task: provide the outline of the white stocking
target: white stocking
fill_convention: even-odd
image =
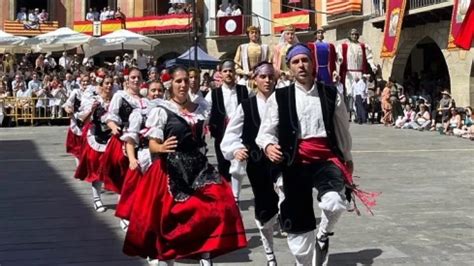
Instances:
[[[93,199],[94,201],[99,200],[101,200],[101,190],[102,182],[98,181],[94,181],[93,183],[92,181],[92,191]]]
[[[258,229],[261,237],[262,242],[266,255],[267,261],[269,261],[275,259],[275,257],[273,247],[273,226],[275,223],[277,219],[277,215],[276,215],[264,224],[262,224],[257,220],[255,220]]]

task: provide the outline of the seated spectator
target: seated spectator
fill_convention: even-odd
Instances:
[[[456,129],[461,131],[462,125],[462,118],[457,108],[453,107],[449,108],[450,114],[446,122],[445,121],[443,125],[444,127],[443,133],[447,135],[453,135],[453,131]]]
[[[35,71],[34,73],[33,71],[32,78],[28,83],[28,88],[32,93],[34,96],[40,90],[42,86],[42,82],[39,80],[38,75]]]
[[[410,122],[414,121],[415,117],[415,112],[413,106],[407,104],[406,106],[405,104],[404,116],[399,118],[395,123],[395,128],[401,128],[405,125],[410,123]]]
[[[31,10],[29,13],[27,22],[24,22],[24,25],[25,29],[38,29],[39,27],[39,20],[38,16],[39,14],[39,10],[37,7],[35,10]]]
[[[12,85],[13,95],[15,95],[17,97],[19,91],[21,91],[20,94],[22,97],[26,93],[27,89],[26,83],[24,82],[23,77],[21,74],[16,74],[14,79],[11,84]],[[31,94],[30,96],[27,97],[31,97]]]
[[[86,20],[91,22],[95,21],[95,18],[94,13],[92,8],[89,8],[89,12],[87,12],[85,20],[86,18]]]
[[[232,16],[238,16],[242,15],[242,13],[240,9],[237,4],[234,4],[232,7],[231,17]]]
[[[39,13],[38,18],[39,18],[39,22],[42,23],[44,23],[48,21],[49,19],[49,15],[45,9],[42,9],[41,13]]]
[[[433,131],[436,130],[436,124],[439,123],[442,125],[446,122],[450,114],[450,112],[449,111],[451,107],[455,107],[455,104],[450,94],[447,90],[445,90],[441,92],[442,97],[440,100],[436,109],[436,114],[435,112],[432,118],[431,129],[429,130]]]
[[[470,132],[474,123],[474,115],[470,106],[469,106],[464,109],[464,113],[465,113],[461,129],[455,129],[453,130],[453,134],[457,136],[469,138]]]
[[[5,101],[6,98],[11,96],[7,89],[7,88],[3,82],[0,82],[0,127],[2,126],[4,118],[8,113],[8,109],[10,108]]]
[[[52,81],[53,85],[52,86],[51,97],[49,105],[51,108],[51,117],[52,119],[57,118],[62,118],[63,114],[61,106],[64,104],[67,99],[67,92],[62,83],[57,76],[54,76]]]
[[[25,7],[21,7],[19,12],[18,12],[16,17],[17,19],[15,20],[19,22],[23,22],[27,21],[28,17],[27,12],[26,14],[26,9]]]
[[[413,129],[422,131],[427,128],[430,124],[431,123],[431,119],[430,114],[425,104],[420,104],[419,108],[420,110],[416,115],[413,121],[409,123],[402,126],[403,129]]]
[[[36,106],[39,116],[41,116],[41,112],[42,110],[44,116],[46,116],[46,109],[48,105],[49,107],[49,98],[51,98],[51,78],[49,75],[45,75],[43,78],[40,89],[34,93],[35,95],[38,99],[36,103]]]

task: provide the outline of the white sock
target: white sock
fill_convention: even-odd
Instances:
[[[74,160],[75,160],[76,168],[78,166],[80,161],[79,160],[79,159],[75,157]]]
[[[240,199],[241,186],[243,177],[241,176],[236,176],[232,175],[231,179],[232,185],[232,189],[233,195],[237,203]]]
[[[274,246],[273,239],[273,225],[274,225],[276,221],[278,216],[276,215],[273,217],[268,221],[264,224],[262,224],[257,220],[255,220],[258,229],[261,237],[262,245],[263,245],[267,260],[268,261],[275,259],[274,251],[273,246]]]
[[[98,181],[94,181],[92,184],[92,191],[93,199],[94,201],[99,200],[101,200],[101,195],[100,197],[101,191],[102,182]]]

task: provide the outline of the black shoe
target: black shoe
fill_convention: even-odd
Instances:
[[[329,240],[329,236],[333,235],[335,233],[327,233],[316,239],[315,250],[316,248],[316,266],[325,266],[328,264],[328,260]]]

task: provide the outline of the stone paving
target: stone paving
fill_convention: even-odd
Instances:
[[[345,214],[335,230],[336,234],[331,238],[330,265],[474,265],[474,209],[473,204],[474,142],[453,137],[440,136],[436,133],[399,130],[378,126],[352,125],[354,148],[355,174],[360,176],[359,182],[363,189],[382,192],[373,217],[363,211],[360,217],[350,213]],[[118,220],[112,214],[118,196],[104,193],[104,202],[110,209],[101,215],[92,210],[90,186],[73,179],[74,160],[64,152],[65,127],[24,127],[20,128],[0,128],[0,266],[44,265],[79,265],[122,266],[148,265],[144,259],[126,257],[121,251],[124,234],[120,229]],[[253,219],[252,193],[247,181],[243,190],[242,212],[249,242],[249,247],[215,259],[215,265],[266,265],[263,251]],[[274,242],[279,265],[294,265],[284,238],[277,237]],[[198,264],[193,261],[183,261],[176,265]],[[211,162],[216,158],[210,153]]]

